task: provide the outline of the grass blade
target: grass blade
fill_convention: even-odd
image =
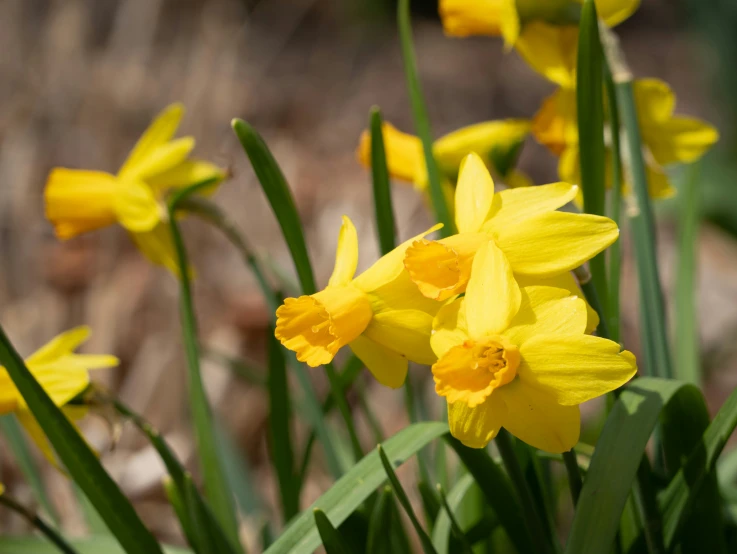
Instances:
[[[452,528],[458,525],[453,523],[451,517],[452,513],[461,505],[468,491],[475,483],[473,476],[470,474],[466,474],[460,479],[445,498],[444,503],[444,510],[440,511],[437,519],[433,527],[432,539],[434,547],[439,554],[447,554],[449,551],[449,541]]]
[[[294,466],[294,458],[292,449],[291,416],[291,403],[287,378],[286,365],[281,346],[273,335],[273,330],[269,331],[267,340],[268,344],[269,375],[268,379],[269,399],[269,441],[272,464],[276,471],[279,487],[283,519],[286,523],[299,512],[299,488]]]
[[[680,211],[679,224],[678,263],[676,275],[675,314],[677,313],[675,334],[678,338],[675,345],[676,373],[678,379],[700,386],[702,381],[700,372],[698,321],[695,296],[696,288],[697,244],[700,215],[699,163],[695,162],[688,167],[679,198]]]
[[[6,369],[9,376],[27,404],[30,411],[41,427],[71,477],[85,493],[116,538],[127,552],[134,554],[160,553],[161,549],[155,538],[143,524],[128,500],[102,466],[96,455],[71,423],[35,379],[5,334],[4,330],[0,326],[0,362]]]
[[[406,79],[416,132],[422,142],[427,172],[430,196],[436,220],[444,225],[440,232],[442,236],[449,236],[455,233],[455,226],[442,189],[441,175],[436,161],[433,154],[433,142],[431,129],[418,75],[416,58],[413,42],[411,25],[410,0],[399,0],[397,7],[397,17]]]
[[[608,552],[614,543],[621,515],[642,460],[646,445],[658,420],[661,410],[680,389],[688,385],[675,381],[652,378],[639,378],[624,389],[611,411],[600,436],[583,485],[565,552],[569,554],[580,554],[592,552]]]
[[[575,508],[578,502],[583,484],[579,467],[575,451],[571,450],[562,454],[563,459],[567,473],[573,503]]]
[[[599,34],[598,20],[595,2],[591,0],[585,0],[582,8],[580,21],[577,66],[577,82],[576,86],[578,137],[581,181],[585,212],[598,215],[605,215],[605,158],[603,92],[603,56]],[[604,299],[608,298],[606,275],[606,253],[600,253],[589,262],[593,283],[600,298]],[[603,302],[604,313],[602,319],[607,318],[608,306]]]
[[[187,377],[189,400],[195,435],[195,443],[204,480],[205,491],[214,515],[228,538],[231,544],[240,546],[235,505],[218,452],[216,434],[211,410],[203,384],[200,365],[200,356],[196,316],[192,297],[188,257],[178,224],[176,214],[180,202],[200,190],[210,185],[215,180],[211,179],[193,185],[177,192],[171,199],[169,205],[169,214],[170,226],[180,272],[180,308],[183,338],[187,363]]]
[[[374,205],[378,236],[381,254],[385,255],[395,248],[395,224],[391,193],[389,174],[387,165],[382,128],[382,116],[378,107],[371,110],[370,119],[371,143],[371,159]]]
[[[466,468],[476,481],[485,497],[487,502],[497,515],[501,524],[518,552],[536,552],[532,542],[519,500],[509,480],[498,464],[494,462],[485,450],[468,448],[453,438],[449,438],[448,443],[455,451]]]
[[[367,543],[366,554],[381,554],[397,552],[410,552],[411,550],[408,539],[403,526],[401,516],[397,507],[391,487],[387,485],[380,493],[371,515],[369,523],[369,532]]]
[[[462,546],[462,550],[468,554],[473,553],[471,546],[455,517],[442,486],[438,483],[437,488],[438,494],[441,500],[441,503],[450,523],[453,534],[460,542]]]
[[[20,516],[39,531],[61,552],[65,554],[78,554],[76,550],[65,540],[63,536],[44,520],[24,507],[13,499],[9,497],[0,490],[0,505],[4,506],[15,513]]]
[[[381,445],[377,445],[377,449],[381,462],[390,484],[400,504],[405,511],[417,533],[421,543],[423,551],[427,554],[437,554],[430,538],[427,533],[422,527],[412,507],[410,502],[397,477],[392,466],[385,453]]]
[[[14,415],[11,414],[0,417],[0,429],[14,457],[26,480],[33,491],[36,498],[39,504],[48,515],[55,526],[58,526],[58,517],[50,501],[30,450],[27,443],[20,425]]]
[[[58,554],[58,549],[46,541],[35,537],[12,537],[2,536],[0,540],[0,554]],[[96,536],[91,538],[77,539],[69,541],[79,554],[121,554],[125,552],[116,542],[114,538],[107,536]],[[191,550],[181,548],[165,546],[164,550],[165,554],[192,554]]]
[[[340,526],[376,489],[387,478],[377,452],[371,452],[355,465],[310,507],[295,518],[287,529],[266,552],[270,554],[312,552],[320,543],[319,535],[315,527],[312,512],[314,508],[322,509],[334,524]],[[386,441],[383,446],[387,456],[395,465],[404,461],[430,442],[448,432],[447,424],[438,422],[429,422],[412,425],[404,429]]]
[[[313,511],[316,526],[320,535],[321,540],[327,554],[349,554],[355,551],[347,543],[345,539],[337,529],[332,524],[323,511],[316,507]]]

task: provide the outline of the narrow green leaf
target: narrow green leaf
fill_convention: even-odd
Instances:
[[[317,292],[314,275],[305,243],[301,222],[297,209],[285,178],[279,166],[268,147],[259,134],[249,123],[239,119],[233,119],[232,126],[234,131],[248,157],[266,196],[278,221],[294,262],[300,281],[303,293],[308,295]]]
[[[15,537],[1,536],[0,541],[0,554],[58,554],[56,547],[37,537]],[[119,546],[113,537],[107,536],[94,537],[74,540],[70,541],[72,545],[79,554],[122,554],[126,551]],[[163,550],[164,554],[192,554],[191,550],[175,547],[165,546]]]
[[[441,503],[436,491],[424,480],[420,480],[417,484],[421,499],[426,522],[428,527],[428,533],[432,533],[434,523],[441,508]]]
[[[73,491],[83,517],[89,535],[100,535],[109,534],[109,530],[97,511],[76,483],[73,483]]]
[[[575,514],[565,552],[569,554],[577,553],[608,552],[613,545],[622,512],[642,459],[645,448],[663,407],[685,384],[675,381],[652,378],[639,378],[624,389],[609,415],[600,436],[585,479]]]
[[[198,339],[197,324],[191,289],[189,264],[185,246],[177,222],[177,212],[180,202],[213,183],[213,178],[178,191],[171,198],[169,204],[169,221],[180,274],[180,309],[183,339],[187,363],[187,388],[195,435],[195,443],[203,476],[206,495],[213,513],[232,545],[240,547],[237,518],[234,500],[226,479],[222,463],[218,455],[213,417],[203,384],[200,365],[200,348]]]
[[[442,236],[449,236],[455,233],[455,226],[442,189],[442,178],[436,161],[433,154],[433,144],[432,133],[419,79],[412,35],[410,7],[410,0],[399,0],[397,7],[397,17],[406,79],[416,132],[422,142],[428,178],[430,196],[436,220],[445,226],[440,230]]]
[[[691,453],[687,462],[671,481],[661,496],[661,506],[663,513],[664,532],[666,547],[670,549],[677,540],[685,522],[694,508],[696,499],[708,476],[712,471],[727,441],[737,426],[737,389],[730,395],[706,430],[695,451]]]
[[[467,473],[459,480],[447,496],[445,509],[440,511],[433,527],[432,540],[434,546],[438,554],[448,554],[449,550],[449,541],[451,532],[453,525],[450,515],[460,506],[469,490],[475,483],[473,475]]]
[[[581,184],[584,200],[584,211],[592,214],[605,215],[605,158],[603,92],[603,54],[599,35],[598,18],[594,0],[585,0],[582,8],[579,29],[576,94],[577,100],[577,120]],[[606,278],[606,253],[601,253],[589,262],[593,283],[601,300],[608,298]],[[607,317],[608,307],[602,303],[604,319]]]
[[[662,443],[666,468],[670,476],[674,475],[688,460],[691,453],[699,448],[704,434],[710,423],[709,413],[702,394],[697,388],[689,388],[681,391],[666,406],[661,415]],[[722,513],[722,503],[718,487],[716,471],[712,470],[705,477],[700,491],[694,496],[692,514],[683,520],[679,543],[682,552],[696,552],[701,551],[716,554],[726,552],[724,528]]]
[[[374,492],[377,487],[387,478],[377,452],[371,452],[355,465],[310,507],[295,518],[289,527],[268,550],[268,554],[312,552],[320,543],[319,535],[315,527],[311,509],[321,508],[335,525],[339,525]],[[383,445],[387,456],[395,464],[403,462],[431,441],[447,433],[448,429],[447,424],[438,422],[430,422],[411,425],[386,441]]]
[[[697,248],[700,214],[700,188],[699,177],[700,162],[695,162],[689,166],[678,197],[680,217],[678,219],[679,231],[678,250],[678,264],[676,274],[675,315],[675,334],[678,338],[675,344],[676,375],[678,379],[701,386],[701,374],[699,348],[698,317],[696,309],[696,288]]]
[[[73,480],[80,486],[125,550],[131,554],[161,553],[161,549],[155,538],[143,524],[130,503],[102,466],[99,460],[85,440],[48,395],[41,385],[35,379],[5,334],[4,330],[0,326],[0,361],[23,398]]]
[[[371,142],[371,157],[374,203],[376,222],[381,254],[385,255],[395,248],[395,224],[392,201],[390,183],[385,151],[382,128],[382,116],[379,108],[375,107],[371,109],[370,120]]]
[[[299,512],[299,490],[294,467],[294,458],[292,448],[291,417],[291,403],[287,378],[286,365],[281,346],[270,328],[267,339],[268,345],[269,375],[268,379],[269,399],[269,440],[272,465],[275,469],[277,476],[283,518],[286,523]]]
[[[50,501],[37,467],[27,443],[20,425],[14,415],[10,414],[0,417],[0,430],[5,438],[9,448],[13,454],[18,465],[41,507],[48,515],[54,525],[58,526],[58,517],[54,508]]]
[[[316,507],[313,511],[316,526],[320,535],[321,540],[327,554],[349,554],[353,551],[339,531],[333,526],[328,518],[322,510]]]
[[[66,539],[41,517],[27,509],[4,493],[0,493],[0,505],[12,511],[24,519],[44,535],[48,541],[52,543],[59,551],[65,554],[78,554],[74,548],[68,543]]]
[[[563,459],[568,477],[569,486],[574,507],[577,504],[583,484],[577,458],[575,452],[572,450],[562,454]]]
[[[366,554],[402,553],[411,551],[409,543],[391,487],[387,485],[379,494],[378,499],[373,509],[369,523],[369,533],[366,550]]]
[[[515,451],[529,489],[534,501],[537,513],[540,514],[548,542],[552,544],[558,541],[556,530],[556,524],[554,520],[554,510],[551,509],[551,503],[549,499],[546,484],[543,479],[542,470],[537,454],[539,451],[520,440],[514,439]]]
[[[254,476],[249,469],[245,453],[240,450],[220,421],[216,419],[215,421],[219,452],[222,459],[228,482],[231,487],[238,506],[244,515],[256,515],[262,512],[265,506],[264,500],[260,496],[257,488],[253,480]]]
[[[638,274],[640,314],[645,326],[645,341],[647,361],[645,371],[649,374],[669,378],[673,376],[667,337],[663,294],[660,282],[657,262],[655,221],[650,202],[645,163],[643,157],[643,146],[640,132],[632,82],[630,77],[615,83],[618,106],[626,136],[627,155],[636,204],[629,210]]]
[[[188,544],[194,548],[197,554],[201,554],[198,547],[199,543],[199,539],[196,533],[195,527],[190,516],[190,512],[186,504],[186,501],[180,488],[171,477],[168,476],[163,479],[163,488],[166,496],[170,503],[179,522],[182,531]]]
[[[509,480],[504,472],[491,458],[485,450],[468,448],[452,437],[447,442],[456,452],[466,468],[475,479],[489,504],[496,514],[498,518],[518,552],[536,552],[532,542],[519,500]]]
[[[437,554],[427,533],[422,527],[414,512],[410,502],[395,473],[391,463],[387,457],[381,445],[378,445],[377,450],[390,484],[400,504],[409,518],[420,540],[423,550],[427,554]]]
[[[470,544],[454,515],[453,510],[449,504],[448,500],[442,487],[439,483],[437,486],[438,494],[440,498],[443,509],[449,519],[454,537],[461,543],[461,550],[469,554],[473,552]]]

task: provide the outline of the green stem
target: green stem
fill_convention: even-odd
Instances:
[[[575,452],[571,450],[562,454],[568,477],[574,507],[577,505],[583,485],[579,467]]]
[[[362,459],[364,454],[358,436],[352,416],[350,408],[345,398],[343,387],[332,363],[329,363],[324,365],[329,381],[333,397],[346,425],[349,435],[354,455],[355,461]]]
[[[553,554],[553,547],[543,539],[547,536],[543,522],[535,506],[535,502],[526,480],[515,451],[512,437],[503,427],[497,435],[495,441],[508,474],[517,491],[530,531],[532,540],[536,547],[536,552],[543,554]]]
[[[461,528],[450,506],[446,495],[442,485],[438,484],[436,486],[441,503],[449,519],[451,525],[451,529],[454,535],[461,543],[463,551],[468,554],[472,554],[473,550],[465,534]]]
[[[62,552],[66,554],[79,554],[62,536],[41,518],[36,514],[33,513],[16,501],[5,494],[0,494],[0,503],[12,511],[19,515],[39,531]]]

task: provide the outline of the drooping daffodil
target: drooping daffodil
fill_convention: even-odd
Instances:
[[[85,390],[90,385],[89,370],[117,367],[119,360],[114,356],[108,355],[79,354],[74,352],[90,336],[90,329],[84,325],[62,333],[27,358],[25,362],[29,370],[56,405],[60,407],[70,420],[75,421],[86,413],[86,408],[69,405],[71,401]],[[0,415],[14,413],[34,441],[49,460],[54,461],[53,452],[43,432],[5,369],[0,366]]]
[[[479,249],[474,259],[466,294],[445,305],[435,317],[431,346],[439,358],[432,368],[437,393],[448,400],[448,416],[451,434],[469,447],[481,448],[494,438],[502,427],[533,447],[553,453],[568,451],[578,442],[580,427],[579,404],[602,395],[623,385],[636,374],[636,360],[630,352],[621,352],[618,343],[584,334],[587,318],[584,301],[557,288],[542,286],[519,287],[506,255],[493,240],[487,240]]]
[[[508,48],[514,47],[530,66],[550,80],[563,86],[573,86],[575,82],[575,73],[578,37],[578,20],[583,0],[440,0],[439,9],[445,33],[450,36],[461,37],[476,35],[502,36]],[[640,0],[595,0],[598,16],[609,27],[615,26],[631,16],[639,8]]]
[[[461,163],[465,156],[471,152],[479,153],[490,171],[510,187],[527,186],[532,184],[527,176],[515,168],[518,155],[530,129],[529,120],[509,119],[505,120],[488,121],[461,128],[438,139],[433,144],[433,154],[443,176],[447,181],[443,183],[449,204],[452,205],[452,187],[449,182],[456,182]],[[393,178],[412,183],[416,189],[424,193],[428,191],[428,180],[425,160],[421,140],[416,136],[401,131],[386,121],[382,128],[388,171]],[[371,140],[369,131],[364,131],[360,138],[357,157],[361,164],[368,168],[371,168]]]
[[[416,239],[436,230],[439,225],[402,244],[381,258],[368,269],[354,278],[358,260],[358,241],[356,229],[348,217],[344,217],[339,236],[334,269],[326,288],[315,294],[286,299],[278,309],[275,335],[285,347],[295,352],[299,360],[313,367],[331,362],[340,348],[348,345],[381,384],[395,388],[403,385],[408,367],[408,360],[430,366],[436,359],[429,345],[433,317],[441,305],[424,297],[410,280],[403,266],[404,252]]]
[[[667,83],[657,79],[639,79],[634,82],[635,101],[644,150],[643,155],[646,165],[649,192],[652,198],[667,198],[675,193],[665,170],[671,164],[695,162],[718,140],[718,132],[714,127],[699,119],[686,116],[674,115],[675,95]],[[560,88],[553,95],[546,99],[533,120],[532,133],[538,141],[560,157],[558,166],[559,178],[569,182],[580,183],[580,174],[575,89]],[[628,166],[628,152],[625,134],[607,127],[606,136],[609,143],[614,132],[619,133],[624,166]],[[607,151],[607,164],[611,165],[611,153]],[[626,180],[624,192],[628,194],[629,186]],[[607,170],[607,178],[611,179],[611,171]]]
[[[504,252],[515,275],[520,278],[547,279],[562,275],[579,266],[612,244],[618,238],[619,232],[616,223],[605,217],[556,211],[577,196],[578,186],[562,183],[512,189],[495,192],[493,179],[477,154],[469,154],[462,165],[455,195],[455,218],[458,234],[439,240],[416,239],[406,251],[403,261],[411,279],[426,297],[442,301],[465,291],[470,276],[472,263],[478,249],[491,239]]]
[[[45,190],[46,216],[53,225],[57,238],[66,239],[113,224],[117,222],[127,230],[140,250],[154,263],[165,266],[174,273],[178,273],[176,258],[168,223],[168,214],[165,203],[167,193],[174,189],[181,188],[210,179],[222,180],[225,172],[211,163],[188,158],[196,143],[192,137],[173,138],[184,113],[183,105],[173,104],[160,113],[141,137],[116,175],[105,172],[62,168],[54,168],[49,174]]]

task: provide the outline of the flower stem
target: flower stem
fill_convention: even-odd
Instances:
[[[13,499],[4,494],[0,494],[0,503],[20,516],[37,529],[62,552],[66,554],[78,554],[78,552],[55,530],[41,518]]]
[[[562,454],[567,472],[574,507],[577,505],[583,485],[581,476],[575,452],[571,450]]]
[[[536,546],[536,552],[543,554],[552,554],[553,550],[552,546],[543,538],[547,536],[541,517],[536,508],[534,499],[526,481],[515,451],[512,437],[503,427],[497,435],[495,441],[508,474],[518,493],[530,530],[532,540]]]

